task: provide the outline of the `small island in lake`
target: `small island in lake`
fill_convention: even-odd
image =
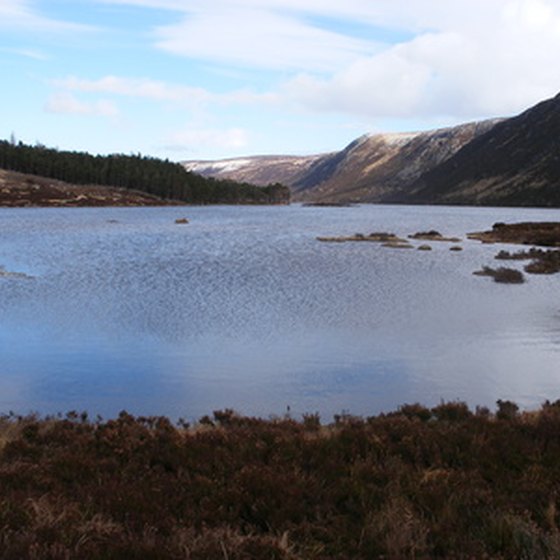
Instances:
[[[467,237],[471,240],[478,240],[484,243],[501,243],[531,245],[553,248],[546,250],[534,248],[527,251],[512,253],[502,250],[496,255],[496,259],[503,260],[530,260],[531,262],[524,267],[524,271],[530,274],[552,274],[560,272],[560,249],[554,249],[560,246],[560,222],[524,222],[512,224],[495,223],[490,231],[469,233]],[[383,247],[396,248],[414,248],[409,242],[393,233],[383,232],[374,232],[369,234],[358,233],[348,236],[317,237],[318,241],[332,243],[359,242],[376,242],[381,243]],[[520,284],[524,282],[523,272],[511,268],[501,267],[495,269],[485,265],[481,270],[475,271],[474,275],[491,277],[498,283]],[[462,240],[457,237],[447,237],[435,230],[430,230],[408,235],[409,240],[449,242],[456,243]],[[431,251],[431,246],[423,244],[416,248],[422,251]],[[455,244],[449,249],[454,252],[461,252],[463,248]]]
[[[367,234],[357,233],[353,235],[347,236],[321,237],[323,236],[316,237],[318,241],[332,243],[357,242],[367,242],[390,243],[407,243],[406,239],[399,238],[396,234],[384,232],[374,232]]]
[[[302,204],[302,207],[341,207],[343,208],[354,207],[357,205],[354,203],[348,202],[326,201],[321,202],[307,202]]]
[[[424,232],[418,232],[414,234],[408,236],[409,239],[418,240],[430,241],[449,242],[456,243],[461,241],[461,239],[457,237],[447,237],[442,235],[439,231],[435,230],[432,230]]]
[[[490,231],[478,232],[474,232],[467,235],[469,239],[479,240],[485,243],[505,243],[531,245],[550,247],[560,247],[560,222],[523,222],[513,224],[495,223]]]

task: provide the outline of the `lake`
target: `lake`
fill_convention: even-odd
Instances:
[[[324,422],[341,412],[364,415],[392,410],[404,403],[420,402],[431,406],[448,399],[493,407],[497,398],[514,400],[523,407],[537,407],[543,400],[560,398],[560,276],[528,276],[524,285],[504,285],[471,274],[483,265],[497,266],[493,258],[500,249],[520,249],[463,240],[463,252],[451,252],[449,243],[432,243],[432,252],[386,248],[376,243],[331,244],[318,242],[315,237],[387,230],[403,236],[431,229],[463,238],[467,232],[488,229],[497,221],[560,220],[559,210],[364,205],[350,208],[289,207],[205,207],[46,209],[0,209],[0,267],[30,276],[0,276],[0,412],[49,414],[77,410],[112,418],[123,408],[134,414],[160,415],[191,420],[218,409],[233,408],[242,413],[263,416],[319,412]],[[175,225],[175,218],[189,217],[189,225]],[[521,262],[506,264],[521,268]]]

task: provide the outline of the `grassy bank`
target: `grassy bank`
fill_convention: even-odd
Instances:
[[[265,420],[238,416],[230,411],[217,412],[193,426],[175,425],[165,418],[136,418],[124,413],[112,421],[89,421],[85,415],[69,414],[66,418],[4,417],[0,418],[0,558],[154,559],[159,558],[211,559],[484,558],[560,558],[557,501],[560,484],[560,402],[544,404],[538,412],[519,413],[514,402],[499,402],[495,414],[485,409],[470,410],[464,403],[446,403],[430,409],[417,405],[404,406],[394,413],[364,419],[341,415],[331,425],[322,425],[314,414],[299,421],[288,418]]]

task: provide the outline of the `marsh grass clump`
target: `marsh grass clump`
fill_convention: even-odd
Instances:
[[[418,240],[435,241],[454,242],[459,242],[461,238],[453,237],[447,237],[442,235],[439,231],[435,230],[430,230],[428,231],[421,231],[407,236],[411,239]]]
[[[518,271],[519,270],[504,267],[500,267],[496,269],[485,266],[481,270],[473,272],[474,275],[492,277],[496,283],[517,284],[524,283],[525,280],[522,272]]]
[[[516,284],[524,283],[524,277],[522,273],[518,270],[505,267],[500,267],[494,270],[493,277],[494,281],[499,283]]]
[[[548,250],[546,251],[539,251],[539,254],[531,258],[533,259],[531,263],[527,264],[524,269],[527,273],[538,274],[554,274],[560,272],[560,250]]]
[[[560,250],[551,249],[547,250],[532,248],[527,251],[520,251],[513,253],[503,250],[498,253],[495,258],[501,260],[531,260],[532,262],[526,265],[524,269],[527,273],[538,274],[552,274],[560,272]]]
[[[540,410],[522,413],[512,401],[498,401],[496,411],[478,407],[474,413],[461,401],[441,403],[431,408],[416,403],[404,405],[394,412],[364,418],[343,412],[330,424],[321,424],[318,414],[305,415],[300,422],[286,415],[268,420],[240,415],[226,408],[191,426],[183,422],[177,425],[162,417],[135,417],[123,411],[116,419],[93,421],[78,412],[55,418],[0,416],[0,435],[3,445],[0,455],[0,558],[8,560],[26,558],[45,559],[277,559],[284,560],[406,558],[560,558],[558,498],[560,401],[544,403]]]

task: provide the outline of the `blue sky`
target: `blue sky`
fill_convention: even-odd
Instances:
[[[310,154],[337,150],[364,133],[419,130],[446,126],[476,119],[514,114],[560,91],[560,0],[285,0],[0,0],[0,68],[3,77],[0,92],[0,137],[95,153],[139,153],[176,160],[221,158],[261,154]]]

